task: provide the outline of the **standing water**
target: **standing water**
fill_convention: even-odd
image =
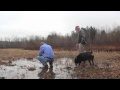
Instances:
[[[75,67],[74,64],[73,59],[71,58],[58,58],[57,60],[56,58],[53,64],[53,69],[47,68],[49,69],[44,69],[40,68],[42,67],[42,64],[36,59],[31,60],[23,59],[18,60],[14,61],[13,60],[11,64],[13,65],[8,66],[4,65],[0,65],[0,77],[2,77],[6,79],[75,79],[77,78],[72,76],[74,67]]]

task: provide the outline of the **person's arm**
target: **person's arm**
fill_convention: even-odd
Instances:
[[[81,35],[81,31],[79,31],[78,36],[78,44],[81,43],[81,37],[82,39]]]
[[[42,47],[40,47],[39,56],[42,56],[44,52],[44,47],[40,46]]]
[[[81,41],[82,44],[86,44],[87,43],[86,38],[86,33],[83,29],[81,32],[82,36]]]
[[[80,42],[80,30],[78,33],[76,44],[76,46],[77,48]]]
[[[81,32],[83,38],[84,37],[85,38],[86,37],[86,33],[83,29]]]

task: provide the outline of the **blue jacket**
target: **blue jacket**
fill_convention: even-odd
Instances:
[[[54,56],[54,53],[51,46],[47,44],[44,44],[40,46],[39,56],[44,56],[46,58],[52,58],[53,60]]]

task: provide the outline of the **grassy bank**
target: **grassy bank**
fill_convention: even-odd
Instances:
[[[0,49],[0,60],[15,60],[23,58],[29,59],[33,59],[34,58],[38,55],[39,51],[40,50],[31,50],[17,49]],[[98,62],[98,60],[105,60],[103,61],[108,60],[120,59],[120,53],[118,52],[113,52],[109,53],[105,52],[98,52],[100,53],[96,52],[93,52],[94,56],[95,54],[95,58]],[[56,58],[61,57],[73,57],[73,58],[79,53],[76,51],[66,51],[62,50],[64,51],[54,50],[55,56]]]
[[[30,60],[34,58],[38,55],[39,51],[40,50],[31,50],[17,49],[0,49],[0,60],[15,60],[23,58],[30,59]],[[56,59],[58,57],[68,57],[75,56],[77,52],[75,51],[69,52],[71,51],[62,51],[54,50],[55,55]]]

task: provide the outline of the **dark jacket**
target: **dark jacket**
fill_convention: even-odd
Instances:
[[[86,36],[86,32],[82,27],[80,31],[79,30],[78,39],[78,44],[81,43],[82,44],[86,44],[87,42]]]

